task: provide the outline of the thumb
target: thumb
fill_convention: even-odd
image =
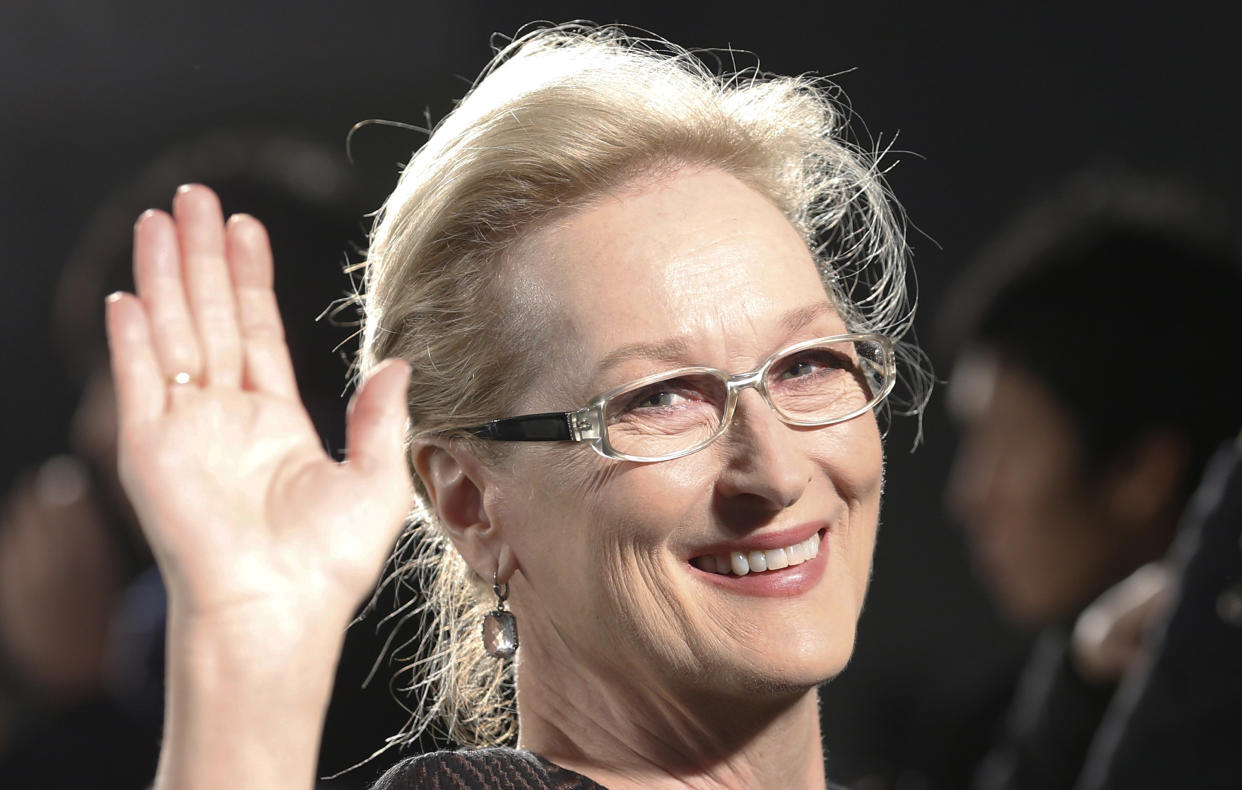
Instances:
[[[406,478],[404,455],[404,438],[406,419],[406,394],[410,373],[409,365],[401,359],[388,359],[376,367],[359,388],[350,405],[347,418],[346,435],[347,463],[366,475],[384,475],[397,473]]]

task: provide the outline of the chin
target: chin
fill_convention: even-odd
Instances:
[[[782,673],[787,683],[805,687],[818,686],[836,677],[845,669],[853,653],[855,633],[854,623],[851,617],[848,624],[830,634],[818,634],[805,640],[794,649],[782,664]]]
[[[830,573],[808,594],[792,598],[763,598],[733,599],[731,607],[718,613],[715,619],[717,623],[729,622],[725,638],[712,645],[718,653],[715,667],[707,674],[718,683],[729,676],[740,693],[751,695],[758,693],[799,694],[813,689],[841,674],[853,655],[859,609],[854,603],[856,597],[848,585],[833,583],[835,575]]]
[[[764,633],[762,638],[741,646],[730,656],[722,656],[706,677],[710,677],[716,693],[724,691],[726,696],[742,696],[753,701],[756,695],[779,697],[800,696],[831,680],[843,671],[852,656],[855,632],[853,619],[849,618],[838,628],[829,630],[824,626],[839,618],[824,618],[814,629],[779,629],[778,633]]]

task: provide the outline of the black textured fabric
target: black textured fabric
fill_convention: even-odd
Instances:
[[[461,751],[439,751],[414,757],[397,764],[378,780],[373,790],[605,790],[602,786],[586,777],[555,765],[529,752],[504,748],[489,748]]]
[[[505,748],[488,748],[462,751],[439,751],[414,757],[397,764],[380,778],[371,790],[608,790],[603,786],[584,776],[556,765],[533,753]],[[846,790],[829,782],[829,790]]]

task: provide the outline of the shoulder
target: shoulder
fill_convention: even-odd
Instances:
[[[487,748],[455,751],[439,751],[412,757],[397,764],[379,779],[371,790],[402,790],[418,788],[453,790],[490,790],[494,788],[511,788],[515,790],[600,790],[601,786],[581,775],[561,768],[529,752],[505,748]]]

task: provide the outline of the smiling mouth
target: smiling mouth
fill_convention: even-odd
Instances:
[[[694,558],[689,562],[701,571],[723,575],[743,576],[776,571],[799,565],[815,558],[818,554],[821,542],[821,535],[817,532],[805,540],[790,546],[766,550],[736,551],[702,555]]]

